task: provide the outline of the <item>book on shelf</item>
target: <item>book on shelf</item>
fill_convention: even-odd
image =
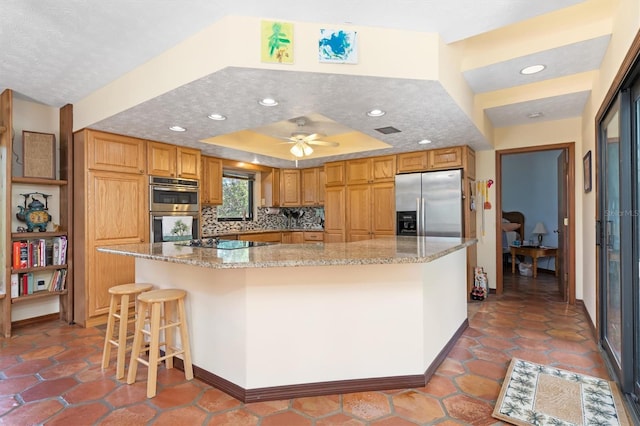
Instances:
[[[12,267],[15,269],[22,269],[36,267],[42,267],[52,265],[62,265],[66,264],[67,247],[67,236],[61,236],[50,239],[43,239],[19,240],[13,242],[12,251]]]
[[[10,290],[11,298],[15,298],[19,297],[19,277],[17,273],[13,273],[15,274],[11,274]]]
[[[67,272],[65,268],[60,270],[55,270],[51,278],[48,289],[53,292],[65,290],[66,286],[66,274]]]

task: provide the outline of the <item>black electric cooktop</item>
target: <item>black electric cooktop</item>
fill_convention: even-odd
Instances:
[[[276,244],[278,243],[236,240],[227,240],[215,238],[205,238],[203,239],[193,239],[174,243],[177,245],[194,247],[209,248],[228,250],[248,248]]]

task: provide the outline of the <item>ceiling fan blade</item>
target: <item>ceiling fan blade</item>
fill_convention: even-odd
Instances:
[[[309,135],[304,138],[307,141],[313,141],[317,139],[325,136],[325,135],[318,133],[314,133]]]
[[[313,140],[311,141],[307,141],[307,143],[311,145],[315,145],[331,147],[338,147],[339,145],[340,144],[336,142],[332,142],[317,140]]]

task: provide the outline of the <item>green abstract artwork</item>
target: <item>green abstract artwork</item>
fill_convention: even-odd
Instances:
[[[271,62],[293,64],[293,24],[273,21],[261,21],[261,60],[264,62]]]

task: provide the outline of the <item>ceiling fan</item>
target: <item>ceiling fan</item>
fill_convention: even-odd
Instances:
[[[301,130],[306,123],[306,119],[302,118],[297,118],[296,123],[298,126],[298,130],[292,133],[290,137],[283,138],[293,144],[290,150],[291,154],[298,158],[311,155],[313,151],[312,145],[335,147],[339,146],[339,143],[319,140],[319,138],[327,136],[319,133],[309,133]]]

